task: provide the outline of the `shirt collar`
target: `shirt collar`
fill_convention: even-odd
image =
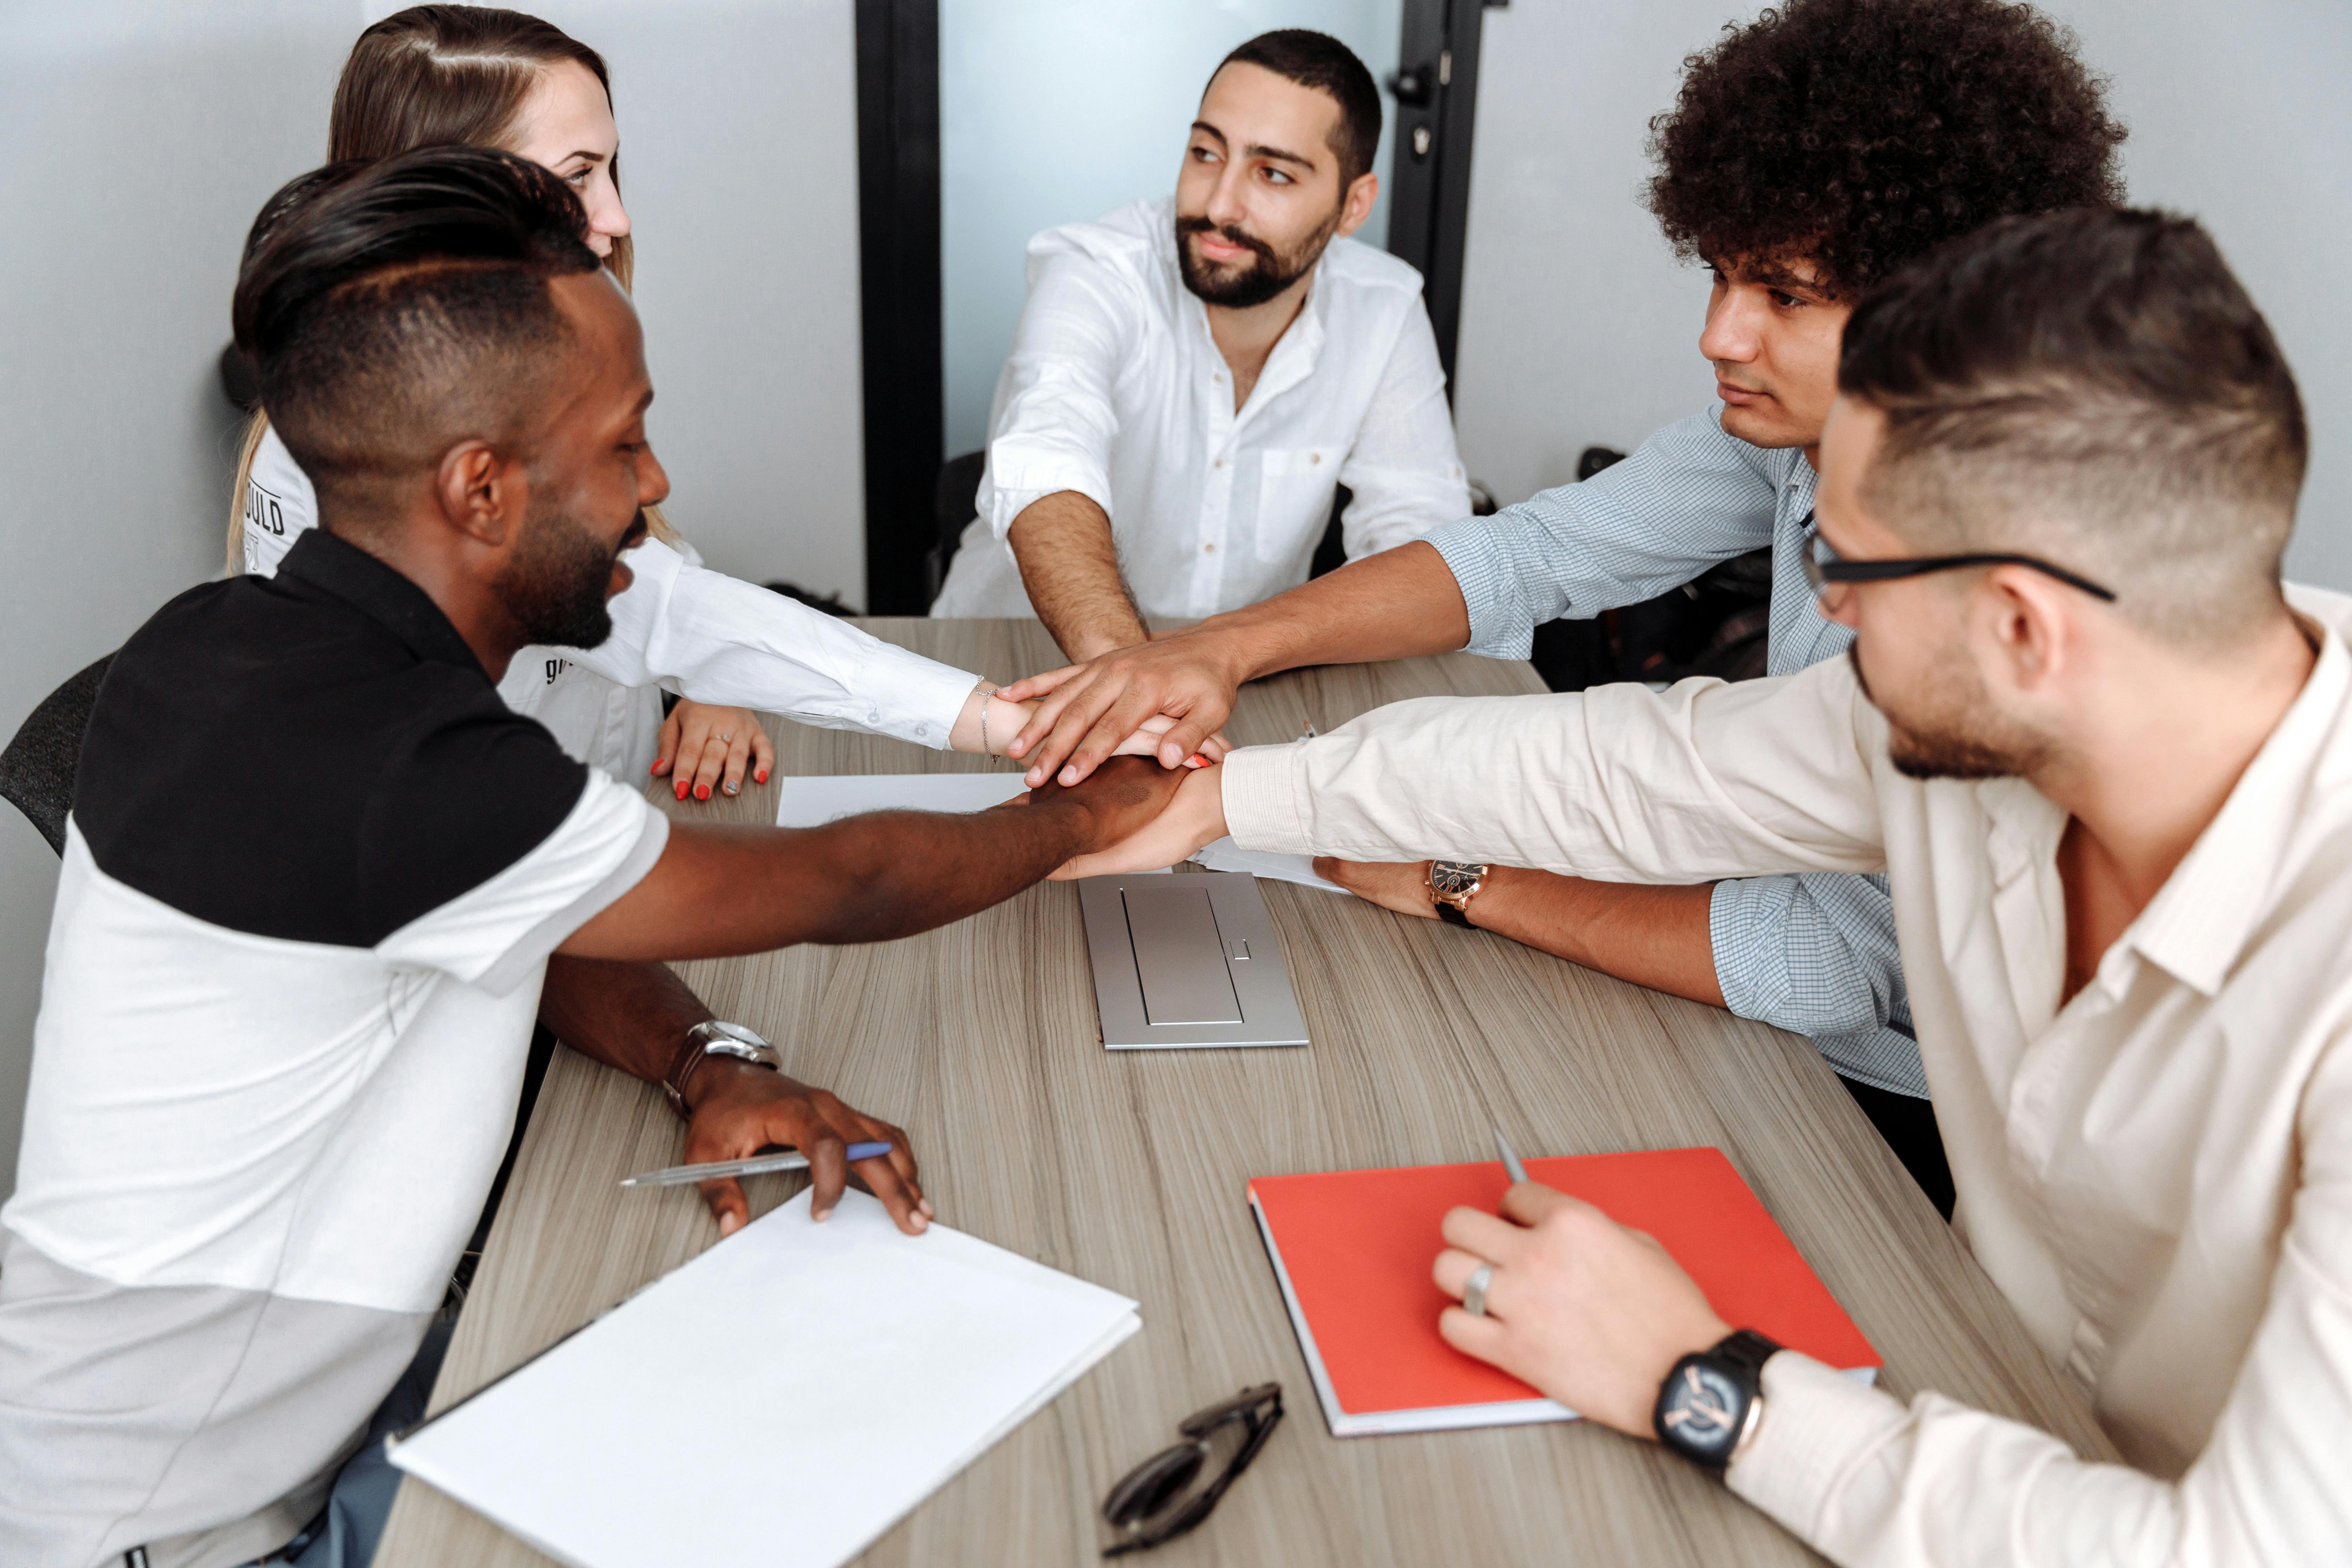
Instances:
[[[488,678],[475,654],[435,601],[413,581],[367,552],[319,528],[310,528],[292,546],[278,566],[278,574],[297,577],[351,605],[390,631],[421,659],[472,668]]]
[[[2352,654],[2332,626],[2324,630],[2316,660],[2302,691],[2250,763],[2216,816],[2120,942],[2207,996],[2217,993],[2276,895],[2294,837],[2305,819],[2304,798],[2330,752],[2352,745],[2346,709],[2352,695]]]

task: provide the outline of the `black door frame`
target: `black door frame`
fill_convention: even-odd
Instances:
[[[936,483],[945,457],[941,301],[938,0],[856,0],[867,615],[920,615],[928,608],[925,560],[938,541]],[[1419,268],[1450,395],[1460,304],[1481,22],[1486,0],[1404,0],[1400,72],[1390,83],[1394,131],[1389,179],[1391,251]]]

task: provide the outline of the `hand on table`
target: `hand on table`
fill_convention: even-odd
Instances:
[[[655,776],[674,775],[676,799],[709,800],[716,789],[730,796],[739,794],[748,767],[755,783],[765,783],[775,763],[772,744],[757,717],[745,708],[704,705],[681,698],[664,721],[651,773]]]
[[[1634,1436],[1653,1436],[1652,1418],[1660,1387],[1680,1356],[1711,1348],[1731,1331],[1691,1279],[1652,1237],[1619,1225],[1597,1207],[1539,1184],[1521,1182],[1506,1192],[1500,1216],[1465,1206],[1450,1210],[1441,1227],[1449,1247],[1438,1255],[1433,1271],[1437,1285],[1458,1301],[1479,1264],[1493,1265],[1485,1317],[1475,1317],[1459,1306],[1444,1309],[1438,1330],[1453,1347],[1509,1373],[1580,1415]]]
[[[1138,822],[1120,838],[1106,840],[1092,852],[1078,855],[1051,874],[1051,879],[1065,880],[1098,875],[1161,868],[1188,858],[1197,849],[1227,835],[1223,809],[1221,768],[1211,766],[1189,772],[1159,770],[1163,777],[1181,781],[1163,811]],[[1130,760],[1115,764],[1124,767],[1152,765]]]
[[[812,1215],[823,1221],[839,1202],[850,1168],[845,1155],[847,1143],[885,1141],[892,1145],[889,1154],[860,1161],[855,1168],[902,1231],[914,1236],[926,1230],[934,1212],[917,1182],[917,1166],[904,1131],[858,1111],[833,1096],[761,1066],[708,1056],[688,1078],[691,1109],[683,1162],[696,1163],[751,1157],[771,1144],[794,1148],[809,1158],[814,1187]],[[748,1204],[739,1181],[732,1178],[698,1184],[723,1237],[730,1235],[749,1220]]]
[[[1027,678],[1004,690],[1008,700],[1039,700],[1037,708],[1006,752],[1031,763],[1027,777],[1033,787],[1051,775],[1066,784],[1083,778],[1156,715],[1172,721],[1155,750],[1161,765],[1173,769],[1193,753],[1218,762],[1228,748],[1218,731],[1231,712],[1242,677],[1225,656],[1222,641],[1213,636],[1179,633],[1099,656],[1091,661]]]
[[[1361,863],[1318,856],[1312,863],[1315,872],[1360,898],[1400,913],[1433,920],[1437,918],[1429,886],[1430,860],[1403,863]]]

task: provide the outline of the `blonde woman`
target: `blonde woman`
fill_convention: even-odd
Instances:
[[[737,793],[746,773],[764,783],[773,752],[751,708],[826,727],[866,729],[938,748],[997,754],[1025,721],[1027,710],[985,695],[989,683],[881,641],[766,589],[709,571],[658,515],[650,515],[651,535],[630,557],[636,583],[611,603],[614,635],[597,649],[530,648],[518,655],[499,689],[510,707],[541,720],[570,753],[627,782],[668,773],[679,799]],[[629,222],[616,176],[619,142],[604,58],[544,20],[510,11],[435,4],[404,10],[365,29],[346,62],[331,110],[330,160],[383,158],[418,146],[460,143],[497,146],[547,166],[573,185],[588,216],[590,245],[625,287],[633,275]],[[240,467],[230,538],[230,568],[270,574],[299,532],[317,523],[314,490],[263,416],[257,416]],[[660,696],[666,687],[685,698],[665,722]]]

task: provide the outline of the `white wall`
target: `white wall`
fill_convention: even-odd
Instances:
[[[1671,104],[1684,55],[1710,44],[1723,22],[1758,10],[1744,0],[1520,0],[1486,14],[1456,391],[1457,425],[1467,467],[1507,501],[1571,479],[1577,452],[1594,443],[1629,449],[1657,426],[1709,406],[1710,374],[1696,350],[1706,290],[1702,272],[1676,266],[1639,201],[1647,119]],[[2326,287],[2352,248],[2352,100],[2341,85],[2352,69],[2352,6],[2318,0],[2051,0],[2043,8],[2077,30],[2085,59],[2112,79],[2111,107],[2132,128],[2124,160],[2131,199],[2189,211],[2208,224],[2280,338],[2296,372],[2313,428],[2314,459],[2288,571],[2303,580],[2352,588],[2352,323]]]
[[[64,677],[121,643],[165,598],[220,571],[235,426],[214,380],[242,236],[265,195],[321,158],[334,74],[362,25],[396,7],[349,0],[84,0],[45,5],[0,5],[0,299],[7,302],[0,413],[12,455],[10,504],[0,511],[0,547],[16,568],[0,584],[0,739]],[[676,486],[672,515],[719,568],[863,597],[854,52],[850,0],[582,0],[541,10],[606,54],[614,72],[626,194],[639,234],[639,296],[660,395],[652,430]],[[57,860],[15,809],[0,805],[0,1195],[9,1190]],[[289,781],[253,780],[256,810]]]

